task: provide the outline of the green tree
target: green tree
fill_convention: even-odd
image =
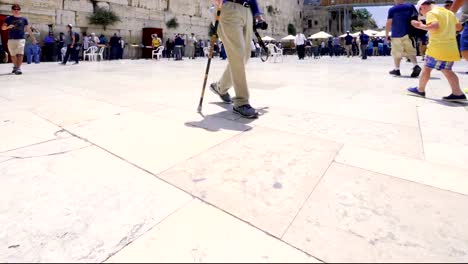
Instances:
[[[90,24],[103,26],[103,29],[106,30],[107,26],[112,25],[116,23],[121,21],[119,16],[113,12],[113,11],[101,8],[97,8],[93,14],[89,17],[88,18]]]
[[[288,31],[288,35],[296,35],[296,29],[294,25],[292,24],[288,24],[287,31]]]
[[[366,9],[358,9],[352,11],[352,16],[351,27],[352,31],[357,31],[369,29],[377,29],[378,27],[376,22],[372,16],[372,14]]]
[[[166,23],[167,28],[174,28],[174,29],[178,27],[179,25],[178,20],[177,22],[177,18],[172,18],[166,22]]]

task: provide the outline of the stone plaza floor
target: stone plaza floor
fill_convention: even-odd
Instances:
[[[207,89],[202,116],[196,112],[207,59],[176,61],[129,60],[62,66],[52,63],[23,66],[23,76],[9,75],[11,65],[0,64],[0,262],[368,262],[468,262],[468,105],[442,102],[440,98],[450,93],[447,82],[440,72],[435,72],[428,86],[428,99],[406,96],[406,88],[417,85],[417,79],[390,76],[386,73],[393,68],[391,58],[327,58],[298,61],[296,57],[288,56],[283,63],[262,62],[254,58],[248,65],[248,78],[251,91],[251,104],[260,109],[262,116],[255,120],[246,120],[236,115]],[[468,88],[467,62],[455,65],[463,88]],[[215,58],[209,80],[219,78],[227,63]],[[402,63],[402,74],[409,76],[412,64]]]

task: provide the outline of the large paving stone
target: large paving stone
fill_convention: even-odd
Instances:
[[[369,149],[346,144],[341,150],[335,161],[348,165],[383,174],[388,175],[415,182],[463,194],[468,195],[468,170],[446,165],[429,162],[424,160],[416,159],[390,154]]]
[[[211,118],[203,119],[199,114],[196,120],[195,115],[183,122],[179,119],[173,120],[139,112],[126,112],[121,114],[78,125],[67,127],[70,131],[141,167],[154,173],[159,173],[220,143],[246,130],[251,129],[250,126],[219,118]]]
[[[0,152],[3,152],[41,142],[54,139],[61,135],[56,134],[60,129],[60,128],[41,118],[27,111],[7,111],[5,112],[0,112],[0,139]]]
[[[449,192],[352,167],[333,163],[283,238],[288,242],[327,262],[468,262],[468,231],[465,220],[468,215],[468,196]]]
[[[263,263],[267,262],[282,263],[298,262],[303,263],[317,263],[317,260],[273,237],[221,211],[198,200],[195,200],[169,217],[108,260],[109,263],[128,263],[132,262],[145,263],[169,263],[178,262],[188,263],[238,262]]]
[[[255,129],[233,138],[161,174],[160,177],[189,192],[247,221],[276,236],[281,236],[337,153],[340,147],[338,143],[271,130],[264,128]]]
[[[468,112],[460,105],[452,105],[452,107],[439,104],[431,104],[418,108],[421,126],[421,132],[424,145],[425,154],[427,160],[468,169],[468,123],[464,121],[468,120]]]
[[[169,185],[90,144],[75,138],[70,138],[41,144],[22,150],[5,153],[16,158],[0,163],[0,192],[3,198],[0,207],[0,262],[100,262],[119,250],[192,199],[189,195]]]
[[[418,128],[352,118],[327,114],[321,114],[291,109],[292,108],[272,108],[265,110],[268,112],[253,124],[283,131],[327,139],[342,143],[353,144],[378,150],[402,155],[412,157],[423,158],[423,150],[421,138]]]
[[[62,126],[66,126],[93,120],[117,114],[127,110],[126,108],[116,106],[106,103],[79,96],[66,95],[64,96],[57,96],[51,97],[41,103],[41,104],[31,108],[31,111],[56,124]]]

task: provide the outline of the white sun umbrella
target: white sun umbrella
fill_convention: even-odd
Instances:
[[[321,31],[317,33],[310,36],[309,39],[326,39],[332,37],[333,37],[333,36],[323,31]]]
[[[365,30],[364,33],[370,36],[374,36],[378,34],[379,33],[378,31],[367,29],[369,30]]]
[[[386,31],[384,30],[375,35],[377,37],[385,37],[386,35]],[[391,36],[391,32],[389,32],[389,36]]]
[[[347,33],[344,34],[339,36],[341,38],[343,38],[347,36]],[[350,34],[352,37],[356,37],[355,34],[350,33]]]
[[[264,41],[277,41],[273,38],[268,36],[265,36],[261,39]]]
[[[295,36],[289,35],[281,39],[281,41],[288,41],[295,40]]]

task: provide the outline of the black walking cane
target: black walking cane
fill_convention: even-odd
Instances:
[[[199,112],[197,113],[201,113],[205,90],[207,82],[212,58],[213,58],[214,48],[215,41],[216,41],[218,37],[217,32],[218,29],[221,12],[221,8],[218,8],[217,11],[215,21],[214,30],[213,34],[211,38],[211,45],[206,69],[202,91],[197,111]]]
[[[257,40],[259,44],[264,51],[264,53],[263,55],[261,51],[260,57],[263,62],[265,62],[268,60],[269,56],[269,51],[262,39],[260,35],[257,30],[257,28],[259,28],[263,30],[265,30],[268,28],[268,24],[264,21],[257,23],[254,20],[254,24],[253,26],[254,32],[257,38]]]

